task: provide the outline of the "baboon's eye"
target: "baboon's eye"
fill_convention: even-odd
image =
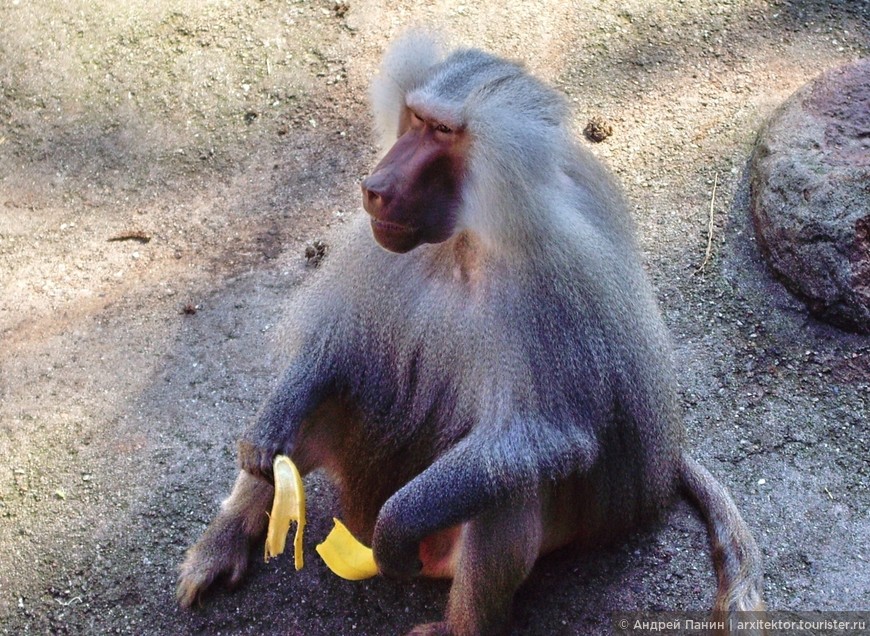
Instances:
[[[436,124],[434,127],[437,132],[446,134],[450,134],[454,131],[453,130],[447,126],[443,124]]]

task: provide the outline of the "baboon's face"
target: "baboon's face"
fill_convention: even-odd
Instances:
[[[373,234],[378,243],[389,251],[404,253],[423,243],[437,243],[447,240],[455,231],[457,216],[461,201],[469,139],[466,132],[428,117],[423,113],[406,109],[401,122],[400,137],[370,175],[362,182],[363,206],[370,215]]]

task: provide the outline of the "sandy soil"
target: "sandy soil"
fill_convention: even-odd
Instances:
[[[0,1],[0,632],[8,634],[395,634],[442,613],[445,583],[344,582],[329,574],[311,550],[305,571],[294,573],[289,558],[256,565],[246,587],[214,596],[201,610],[181,611],[174,602],[175,569],[232,484],[235,439],[280,368],[274,342],[289,292],[313,270],[305,266],[304,247],[358,211],[358,182],[375,160],[365,90],[386,41],[410,23],[437,24],[457,39],[519,59],[570,96],[580,128],[594,115],[613,124],[614,136],[592,148],[619,174],[634,205],[646,259],[677,344],[691,448],[731,488],[765,554],[769,606],[784,609],[867,609],[870,596],[870,341],[817,323],[773,281],[758,256],[747,210],[746,164],[759,125],[792,91],[823,70],[870,54],[870,3],[865,1],[643,0],[412,3],[407,1],[196,1]],[[515,634],[607,634],[614,609],[709,609],[715,586],[705,530],[688,506],[679,505],[663,527],[604,554],[560,553],[542,561],[516,599]],[[332,487],[316,474],[308,480],[311,544],[324,535],[336,509]],[[710,262],[699,272],[705,253],[712,200],[713,236]]]

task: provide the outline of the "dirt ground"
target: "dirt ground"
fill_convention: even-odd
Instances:
[[[234,593],[219,593],[200,609],[182,612],[173,601],[177,566],[234,480],[235,439],[281,368],[275,341],[290,292],[308,275],[304,246],[359,212],[358,182],[376,160],[365,90],[386,42],[409,24],[434,24],[456,40],[516,58],[570,96],[580,129],[595,114],[613,124],[614,136],[591,148],[618,173],[632,202],[648,267],[676,342],[690,448],[732,491],[762,547],[766,565],[766,598],[772,609],[870,610],[870,341],[818,323],[773,280],[760,260],[748,216],[747,163],[758,127],[791,92],[824,70],[870,54],[870,5],[867,1],[641,0],[495,2],[324,1],[4,0],[0,2],[0,634],[396,634],[442,613],[445,583],[345,582],[330,574],[313,552],[337,512],[333,489],[318,473],[309,478],[309,559],[298,574],[289,558],[255,565],[246,585]],[[715,585],[705,528],[687,505],[679,505],[664,526],[603,554],[558,553],[542,561],[517,597],[514,634],[608,634],[613,610],[709,610]],[[712,257],[701,272],[712,211]]]

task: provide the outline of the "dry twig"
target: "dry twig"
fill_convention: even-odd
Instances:
[[[714,224],[714,208],[717,185],[718,185],[718,172],[714,176],[714,182],[713,186],[709,212],[708,237],[704,260],[698,269],[693,273],[695,274],[702,273],[709,262],[712,252],[712,248]]]
[[[134,231],[129,231],[113,236],[108,239],[108,242],[131,241],[139,242],[145,244],[151,241],[151,236],[140,230],[132,230]]]

